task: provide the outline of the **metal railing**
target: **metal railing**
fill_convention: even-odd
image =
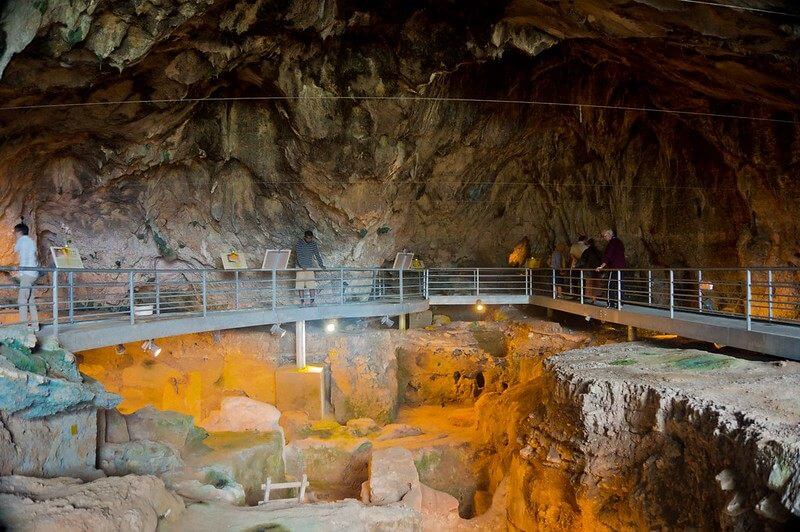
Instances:
[[[619,309],[625,306],[644,307],[666,310],[672,319],[676,312],[742,319],[749,331],[753,321],[758,321],[800,326],[800,270],[789,268],[714,268],[710,269],[636,269],[595,271],[591,270],[532,270],[532,295],[571,300],[586,304],[604,305]]]
[[[736,318],[743,320],[749,331],[753,321],[758,321],[790,325],[800,325],[800,268],[748,268],[668,269],[664,268],[612,270],[575,269],[557,270],[550,269],[450,268],[426,270],[426,294],[440,296],[474,296],[476,300],[488,295],[515,295],[522,294],[575,301],[583,304],[604,305],[619,309],[626,305],[666,310],[672,319],[677,312]]]
[[[676,312],[737,318],[743,320],[749,330],[754,321],[800,326],[800,270],[792,268],[706,269],[632,269],[611,271],[492,268],[435,268],[423,270],[397,270],[373,268],[339,268],[313,271],[315,287],[314,304],[319,306],[370,303],[393,303],[437,297],[440,301],[450,296],[472,296],[477,299],[490,296],[542,296],[573,301],[585,304],[646,307],[666,310],[672,318]],[[205,316],[215,312],[245,310],[270,310],[301,306],[295,270],[143,269],[101,269],[59,270],[39,268],[40,278],[30,287],[41,325],[52,324],[57,334],[59,325],[106,320],[116,320],[134,323],[166,317]],[[0,324],[19,323],[19,286],[11,281],[12,268],[0,268]],[[308,305],[310,294],[304,294]]]
[[[39,325],[53,325],[56,334],[59,325],[112,320],[134,323],[155,320],[161,317],[204,316],[217,312],[276,309],[302,306],[296,270],[143,269],[103,269],[61,270],[38,268],[40,276],[31,287],[33,301],[38,312]],[[306,281],[312,283],[303,290],[303,302],[308,306],[346,305],[368,303],[397,303],[424,299],[424,271],[408,270],[338,268],[310,270],[314,277]],[[14,324],[20,321],[19,285],[11,279],[12,269],[0,267],[0,274],[6,274],[0,286],[0,324]]]

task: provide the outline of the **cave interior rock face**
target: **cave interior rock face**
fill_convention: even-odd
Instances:
[[[330,264],[378,265],[403,247],[415,252],[430,265],[501,265],[514,243],[529,236],[534,255],[545,255],[554,244],[613,225],[627,243],[632,265],[721,266],[760,264],[796,265],[800,254],[797,116],[800,22],[788,2],[766,0],[741,4],[782,15],[666,0],[495,1],[221,0],[142,1],[106,0],[7,0],[0,25],[0,179],[3,225],[9,228],[23,217],[32,226],[41,250],[70,238],[84,252],[87,266],[132,267],[166,263],[216,267],[220,250],[239,248],[256,264],[264,248],[290,245],[302,229],[315,228]],[[700,115],[619,110],[614,106],[704,112]],[[10,264],[13,242],[7,231],[0,244],[0,255]],[[579,103],[582,107],[501,102],[497,100]],[[726,118],[712,115],[744,115],[764,120]]]
[[[625,241],[631,267],[797,266],[800,259],[800,8],[778,0],[730,0],[731,5],[675,0],[110,0],[5,0],[0,7],[0,264],[14,264],[12,227],[22,219],[31,226],[43,263],[49,246],[73,242],[89,268],[220,267],[219,254],[236,248],[256,267],[265,249],[289,247],[306,228],[316,231],[328,266],[381,266],[405,248],[431,266],[501,266],[515,248],[542,259],[557,245],[613,226]],[[482,314],[459,308],[467,322],[438,315],[417,331],[378,330],[362,321],[332,334],[310,334],[308,361],[321,366],[335,420],[277,408],[277,369],[292,366],[293,334],[281,339],[263,327],[163,339],[160,359],[133,343],[72,354],[22,328],[26,342],[0,337],[0,423],[0,513],[21,529],[60,526],[73,518],[95,529],[175,530],[264,528],[266,509],[235,507],[259,502],[265,476],[298,478],[307,469],[318,503],[270,516],[271,526],[304,529],[484,530],[689,528],[738,530],[796,528],[800,514],[800,458],[798,454],[800,363],[747,360],[717,353],[633,343],[596,347],[620,339],[600,326],[577,331],[502,309]]]

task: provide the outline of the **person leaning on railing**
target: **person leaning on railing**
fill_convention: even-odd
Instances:
[[[315,258],[320,268],[325,269],[318,245],[311,230],[306,230],[303,238],[298,240],[295,246],[295,250],[296,264],[299,269],[296,274],[296,280],[295,287],[299,293],[301,306],[305,306],[305,295],[306,289],[309,293],[310,306],[314,306],[317,289],[317,285],[315,273],[312,269],[314,265]]]
[[[621,270],[627,267],[625,256],[625,248],[623,242],[617,237],[616,232],[612,229],[607,229],[601,234],[607,243],[603,256],[602,263],[595,271],[601,272],[605,270]],[[608,273],[607,288],[607,307],[617,306],[619,302],[618,293],[621,292],[622,272],[616,272],[612,271]]]
[[[14,250],[19,258],[19,266],[21,270],[15,273],[19,283],[18,304],[20,324],[27,326],[30,314],[30,323],[35,331],[39,331],[39,322],[33,289],[33,285],[40,273],[33,269],[21,269],[38,267],[36,245],[28,235],[30,230],[25,223],[19,223],[13,228],[16,239]]]

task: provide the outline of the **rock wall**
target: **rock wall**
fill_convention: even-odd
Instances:
[[[372,418],[382,424],[393,422],[401,404],[471,404],[482,392],[499,390],[530,370],[531,354],[550,354],[588,343],[590,336],[570,334],[556,324],[533,320],[475,323],[459,322],[443,327],[405,331],[369,328],[366,323],[341,323],[345,330],[330,335],[318,330],[307,332],[307,361],[325,367],[328,398],[339,423],[362,417]],[[220,406],[224,397],[241,396],[276,405],[275,369],[294,364],[294,339],[292,333],[278,339],[262,327],[242,330],[159,339],[162,353],[155,359],[136,344],[127,344],[123,354],[118,354],[114,347],[85,351],[78,356],[81,371],[102,383],[109,390],[122,396],[120,411],[130,413],[149,405],[190,415],[202,426]]]
[[[498,486],[503,475],[508,475],[509,490],[520,495],[509,498],[508,517],[511,528],[595,529],[599,526],[613,529],[665,527],[736,530],[790,527],[800,523],[798,449],[798,411],[792,393],[775,386],[793,388],[800,375],[800,364],[753,362],[699,351],[663,349],[643,344],[623,344],[568,352],[546,360],[538,378],[516,385],[502,394],[487,394],[478,401],[478,442],[496,459],[490,462],[492,483]]]
[[[0,475],[27,475],[45,477],[69,476],[83,478],[96,478],[100,472],[96,469],[98,409],[113,408],[120,400],[119,396],[107,393],[97,382],[86,379],[77,372],[74,355],[59,349],[48,351],[42,350],[34,351],[16,339],[7,337],[0,345]]]
[[[753,12],[677,2],[583,2],[569,5],[542,1],[478,1],[468,11],[453,3],[389,1],[370,6],[358,1],[195,0],[133,4],[119,0],[58,2],[16,0],[5,3],[0,44],[0,183],[3,227],[9,228],[23,216],[33,227],[44,261],[47,247],[72,238],[89,266],[218,265],[219,253],[235,246],[257,265],[265,248],[291,245],[302,229],[315,227],[329,263],[377,265],[407,247],[432,265],[504,264],[507,252],[522,236],[530,236],[534,254],[545,254],[555,243],[614,224],[628,245],[632,265],[797,265],[799,188],[794,177],[798,163],[798,26],[790,21]],[[783,120],[775,122],[617,110],[613,106],[658,108]],[[586,103],[585,107],[442,101],[443,97]],[[88,103],[78,108],[18,109],[26,105]],[[11,263],[11,236],[0,239],[0,258]],[[765,8],[794,9],[777,1],[761,2]],[[245,98],[234,101],[196,101],[206,98]]]

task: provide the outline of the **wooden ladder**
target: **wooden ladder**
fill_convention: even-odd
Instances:
[[[277,483],[272,483],[271,477],[268,477],[266,483],[261,485],[261,488],[265,490],[263,500],[258,503],[260,505],[270,502],[270,494],[271,490],[287,489],[292,488],[299,488],[299,492],[297,500],[300,504],[305,502],[305,493],[306,489],[309,484],[307,480],[307,475],[303,474],[302,481]]]

